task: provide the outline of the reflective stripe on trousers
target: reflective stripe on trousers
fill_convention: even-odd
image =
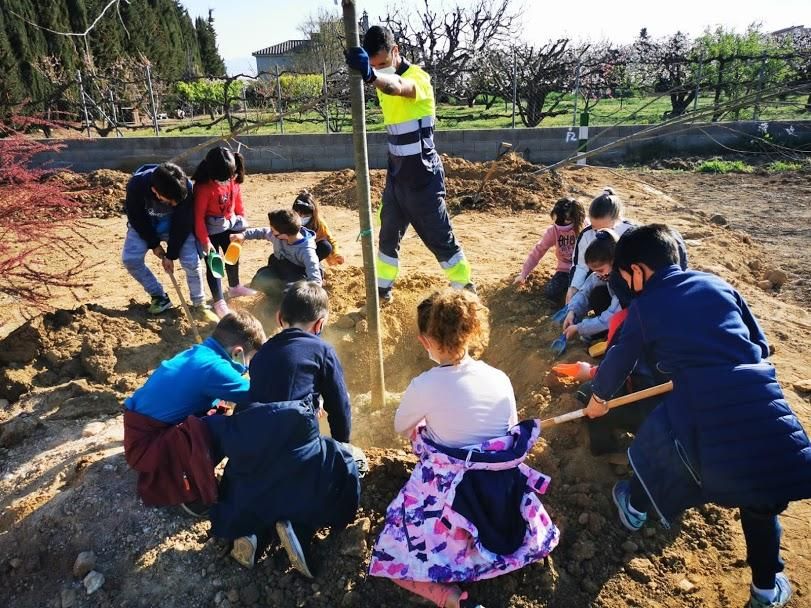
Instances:
[[[399,273],[399,261],[397,258],[378,252],[376,261],[377,279],[377,288],[388,290],[392,287]]]
[[[472,269],[463,252],[461,250],[449,260],[444,262],[440,262],[443,271],[451,284],[454,288],[462,288],[472,282]]]

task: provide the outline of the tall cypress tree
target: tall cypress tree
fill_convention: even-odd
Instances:
[[[203,71],[205,75],[212,76],[221,76],[225,75],[225,64],[218,51],[216,41],[216,34],[213,25],[213,17],[210,11],[208,21],[199,16],[195,21],[195,26]]]

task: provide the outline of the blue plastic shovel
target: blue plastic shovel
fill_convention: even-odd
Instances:
[[[551,317],[552,321],[558,324],[562,324],[565,318],[568,313],[568,305],[565,305],[564,307],[555,313]]]
[[[567,346],[567,340],[565,335],[563,333],[550,344],[550,349],[555,356],[558,357],[562,355],[565,351]]]

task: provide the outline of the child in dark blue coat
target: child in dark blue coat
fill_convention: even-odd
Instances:
[[[779,552],[781,531],[778,516],[790,502],[811,497],[811,445],[807,434],[785,400],[773,366],[766,361],[769,351],[765,336],[740,294],[717,276],[679,268],[676,242],[666,225],[647,225],[625,233],[616,247],[615,267],[636,296],[630,305],[621,338],[608,352],[593,381],[593,395],[585,414],[593,419],[608,412],[604,401],[616,392],[643,356],[656,371],[673,380],[675,388],[643,423],[628,453],[635,476],[614,486],[613,497],[623,524],[633,531],[641,528],[652,510],[664,523],[686,509],[711,502],[740,509],[748,562],[753,575],[749,608],[783,607],[792,594]]]
[[[289,286],[284,293],[277,318],[282,331],[265,343],[250,363],[250,406],[238,408],[233,417],[206,421],[214,441],[216,457],[229,457],[220,488],[220,500],[211,510],[213,532],[218,536],[234,540],[231,556],[245,567],[252,567],[257,554],[270,539],[274,527],[295,569],[311,578],[312,572],[306,556],[308,545],[316,529],[327,526],[340,529],[351,521],[358,506],[360,473],[366,465],[362,451],[348,444],[351,428],[351,411],[342,369],[334,348],[318,337],[328,316],[328,295],[317,282],[299,281]],[[318,427],[319,396],[323,398],[332,437],[322,437]]]
[[[331,437],[345,443],[349,441],[351,428],[351,409],[342,367],[334,348],[319,336],[328,318],[328,297],[326,291],[316,282],[303,280],[291,284],[284,292],[276,320],[282,330],[265,343],[251,362],[250,373],[251,377],[250,394],[251,401],[263,403],[304,399],[310,395],[321,396],[327,414]]]

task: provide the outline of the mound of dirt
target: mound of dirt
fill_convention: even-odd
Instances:
[[[53,176],[62,186],[65,192],[72,200],[76,200],[83,207],[83,216],[93,218],[102,218],[117,217],[124,213],[124,203],[126,196],[126,185],[131,175],[124,172],[104,169],[100,169],[90,173],[82,174],[69,171],[61,171]]]
[[[450,211],[456,213],[466,210],[489,210],[516,211],[524,209],[541,209],[549,207],[558,197],[577,192],[565,180],[559,172],[533,174],[538,168],[513,152],[500,159],[484,163],[472,162],[442,154],[442,159],[446,177],[447,203]],[[328,175],[312,187],[311,191],[321,203],[357,209],[355,174],[353,170],[343,170]],[[370,173],[371,199],[374,206],[379,204],[385,184],[385,171],[373,169]],[[493,171],[486,182],[481,184],[491,168]]]

